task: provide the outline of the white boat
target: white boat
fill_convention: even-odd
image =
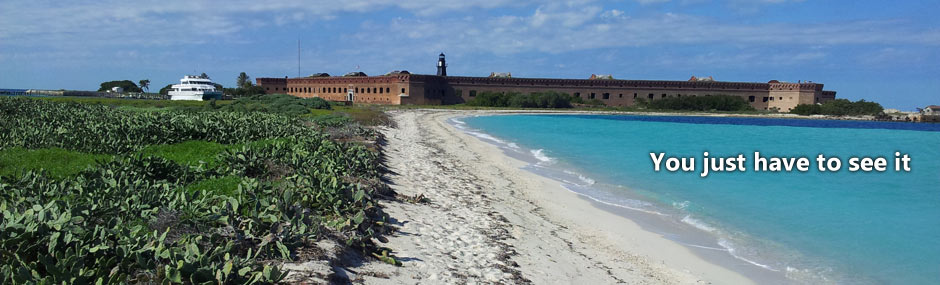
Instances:
[[[216,89],[211,80],[207,77],[199,76],[187,75],[180,79],[181,83],[173,85],[168,93],[171,100],[201,100],[213,98],[220,99],[222,95],[222,91]]]

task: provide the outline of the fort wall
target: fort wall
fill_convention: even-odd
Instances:
[[[382,76],[316,77],[294,78],[258,78],[257,82],[269,93],[284,93],[301,97],[318,97],[333,101],[348,101],[352,92],[352,102],[374,104],[407,104],[426,105],[457,104],[467,102],[482,92],[509,92],[526,93],[551,91],[565,93],[587,100],[596,99],[609,106],[632,106],[639,100],[660,100],[665,98],[725,95],[740,96],[756,109],[764,110],[776,108],[781,111],[788,111],[799,104],[821,103],[835,98],[835,91],[823,91],[823,83],[790,83],[773,81],[769,83],[702,81],[667,81],[598,79],[592,80],[570,79],[480,77],[420,75],[412,74],[395,74]]]

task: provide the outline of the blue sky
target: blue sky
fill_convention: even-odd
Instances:
[[[301,74],[324,72],[336,75],[358,69],[371,75],[397,70],[434,74],[437,53],[447,53],[450,75],[484,76],[494,71],[509,72],[518,77],[586,78],[593,74],[610,74],[619,79],[687,80],[690,76],[713,76],[716,80],[760,82],[808,80],[826,84],[826,89],[838,91],[838,98],[874,100],[888,107],[906,110],[940,102],[940,17],[936,16],[940,1],[712,0],[539,1],[535,0],[304,1],[292,0],[258,1],[199,1],[191,0],[91,1],[5,0],[0,3],[0,88],[95,89],[101,81],[150,79],[154,89],[177,82],[182,75],[205,72],[220,83],[231,87],[242,70],[252,77],[297,76],[297,40],[302,41]]]

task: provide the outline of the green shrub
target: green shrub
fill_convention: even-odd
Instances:
[[[137,112],[111,108],[107,106],[69,103],[57,103],[45,100],[36,100],[24,98],[0,98],[0,150],[13,147],[36,148],[59,148],[94,153],[126,153],[135,151],[149,145],[170,144],[199,140],[225,144],[243,143],[261,139],[289,136],[305,131],[296,119],[264,113],[250,115],[228,112],[188,112],[173,110],[162,112]]]
[[[129,80],[118,80],[116,81],[112,81],[104,82],[100,84],[100,88],[97,90],[100,92],[110,91],[114,87],[121,87],[124,92],[142,92],[144,91],[133,82]]]
[[[847,116],[871,115],[876,116],[882,114],[884,109],[881,105],[875,102],[868,102],[863,99],[855,102],[845,99],[836,99],[820,104],[801,104],[789,111],[792,113],[802,115],[822,115]]]
[[[465,103],[470,106],[501,107],[526,108],[571,108],[572,97],[567,94],[555,92],[539,92],[527,94],[523,94],[511,92],[507,93],[486,92],[482,92],[473,99]]]
[[[646,104],[648,108],[660,110],[675,110],[698,111],[741,111],[754,110],[745,99],[738,96],[722,95],[715,96],[698,96],[670,97],[651,101]]]
[[[201,163],[206,163],[210,167],[218,164],[217,156],[225,150],[235,147],[231,145],[225,145],[217,143],[204,141],[188,141],[180,143],[165,145],[159,145],[149,146],[138,152],[145,155],[162,157],[184,165],[193,166],[197,166]]]
[[[327,114],[329,115],[324,115],[313,117],[310,121],[322,127],[340,127],[353,121],[351,118],[338,114]]]
[[[232,103],[221,107],[221,110],[249,112],[259,112],[276,113],[292,115],[300,115],[309,114],[311,109],[332,109],[331,105],[327,101],[317,97],[311,98],[302,98],[285,94],[274,94],[270,95],[257,95],[239,98]]]
[[[328,135],[302,121],[276,114],[256,113],[167,110],[163,112],[134,112],[98,106],[40,100],[0,98],[0,152],[56,146],[66,149],[87,150],[114,156],[114,160],[101,160],[69,177],[53,177],[36,170],[0,178],[0,284],[179,283],[270,284],[280,282],[286,273],[278,270],[277,262],[295,260],[300,252],[321,239],[334,239],[366,255],[379,256],[384,261],[400,264],[371,241],[390,230],[386,225],[388,217],[373,199],[391,193],[381,179],[379,155],[357,143],[341,143],[330,140]],[[193,162],[213,159],[217,163],[193,166]],[[149,144],[170,144],[144,148]]]

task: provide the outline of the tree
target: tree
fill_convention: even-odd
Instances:
[[[260,95],[267,94],[263,87],[259,86],[246,86],[248,87],[228,88],[224,88],[224,94],[230,95],[234,97],[243,97],[255,95]]]
[[[148,79],[143,79],[138,82],[141,89],[146,89],[148,92],[149,90],[149,86],[150,80]]]
[[[126,92],[144,92],[136,84],[129,80],[121,80],[119,81],[112,81],[104,82],[100,84],[99,92],[105,92],[110,90],[114,87],[121,87]]]
[[[876,116],[883,113],[883,107],[879,104],[875,102],[868,102],[863,99],[855,102],[845,99],[834,99],[821,104],[801,104],[790,110],[790,113],[805,115],[813,115],[818,114],[840,116],[844,116],[848,115],[852,116],[863,115],[871,115]]]
[[[506,107],[525,108],[572,108],[571,101],[578,97],[572,97],[568,94],[549,91],[550,92],[535,92],[527,94],[512,92],[505,93],[501,92],[482,92],[466,103],[467,105],[472,106]]]
[[[162,95],[168,95],[168,93],[171,89],[172,91],[172,84],[169,84],[164,87],[160,89],[159,93]]]
[[[201,72],[200,78],[209,79],[211,78],[207,75],[207,74],[203,72],[202,74]]]
[[[746,100],[738,96],[724,95],[717,95],[715,96],[702,96],[692,97],[688,96],[682,97],[673,97],[656,100],[646,103],[647,107],[651,109],[668,110],[712,111],[745,111],[753,109]]]
[[[237,87],[244,87],[251,86],[252,84],[250,80],[250,77],[244,72],[242,72],[238,75],[237,80]]]

